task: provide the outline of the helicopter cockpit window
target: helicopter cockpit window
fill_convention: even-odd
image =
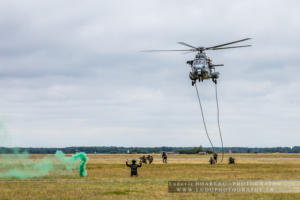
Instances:
[[[200,63],[198,64],[205,65],[206,63],[206,61],[204,60],[200,60]]]
[[[201,60],[195,60],[194,63],[195,61],[195,65],[200,65],[201,64]]]
[[[203,60],[197,59],[199,60],[194,60],[194,65],[198,67],[204,67],[206,63],[205,60]]]

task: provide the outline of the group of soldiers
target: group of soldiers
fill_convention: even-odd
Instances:
[[[153,156],[149,155],[145,156],[144,154],[141,158],[140,156],[140,160],[139,164],[137,164],[135,159],[132,160],[132,164],[128,164],[128,159],[126,162],[126,166],[130,167],[131,169],[131,176],[138,176],[138,174],[137,169],[142,166],[143,163],[146,164],[150,164],[154,161]],[[217,163],[218,159],[218,154],[214,152],[213,157],[210,157],[209,162],[212,165]],[[162,159],[163,163],[167,163],[167,154],[166,152],[162,152]],[[229,157],[229,164],[235,164],[235,158],[231,157]],[[147,162],[148,160],[148,163]]]
[[[209,162],[211,165],[216,164],[218,159],[218,155],[219,154],[215,153],[214,152],[213,157],[210,157]],[[228,164],[235,164],[235,158],[231,157],[229,157],[229,161]]]
[[[137,169],[142,166],[143,162],[145,164],[147,164],[147,160],[149,165],[150,164],[152,163],[154,159],[153,160],[153,156],[149,155],[145,156],[144,154],[141,158],[140,156],[140,160],[139,164],[137,164],[135,159],[132,160],[132,164],[128,164],[128,159],[126,162],[126,166],[130,167],[131,169],[131,176],[138,176],[138,172]],[[162,157],[163,163],[167,163],[167,154],[166,152],[162,152]]]
[[[149,165],[150,164],[153,162],[153,156],[149,155],[145,156],[144,154],[141,158],[140,156],[140,162],[146,164],[147,164],[147,160]]]
[[[210,157],[209,162],[211,165],[216,164],[217,163],[218,155],[219,154],[215,153],[214,152],[213,157]]]

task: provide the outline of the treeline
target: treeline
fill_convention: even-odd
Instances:
[[[77,152],[84,152],[90,154],[96,153],[109,154],[118,154],[137,153],[146,154],[153,153],[170,152],[184,154],[196,154],[200,152],[204,152],[211,153],[211,148],[205,147],[199,146],[201,147],[118,147],[112,146],[108,147],[102,146],[97,147],[76,147],[54,148],[25,148],[19,147],[21,148],[13,147],[15,148],[9,147],[11,148],[5,147],[0,147],[0,153],[5,154],[11,154],[15,153],[26,152],[32,154],[54,154],[58,150],[60,150],[67,154],[73,154]],[[294,153],[300,153],[300,146],[296,146],[292,147],[282,147],[260,148],[236,147],[225,147],[223,152],[228,153],[230,152],[235,153]],[[217,152],[221,152],[223,148],[219,147],[215,147],[214,150]]]

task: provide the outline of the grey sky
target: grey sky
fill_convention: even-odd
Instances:
[[[194,54],[168,53],[140,53],[145,49],[183,49],[175,42],[184,41],[195,45],[208,46],[249,37],[254,39],[240,44],[253,44],[251,48],[226,50],[206,53],[212,58],[214,63],[224,63],[225,67],[220,67],[221,77],[219,83],[220,114],[225,146],[289,146],[300,145],[300,99],[299,76],[300,50],[299,1],[195,1],[114,1],[29,1],[23,2],[11,0],[0,2],[0,9],[0,102],[1,120],[5,127],[1,133],[2,145],[17,146],[73,146],[77,145],[160,146],[184,146],[209,145],[204,130],[195,91],[188,78],[189,69],[185,61],[193,58]],[[218,137],[213,83],[205,82],[199,87],[207,118],[208,129],[216,146],[220,145]]]

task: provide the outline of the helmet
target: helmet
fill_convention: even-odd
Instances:
[[[136,160],[134,159],[133,158],[132,163],[136,163]]]

